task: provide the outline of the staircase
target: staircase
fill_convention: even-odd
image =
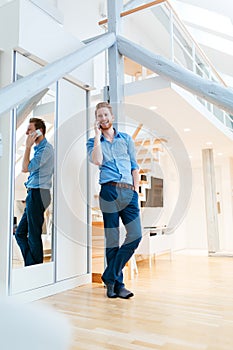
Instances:
[[[150,188],[151,190],[151,180],[153,176],[156,176],[156,167],[158,166],[160,159],[160,154],[163,150],[162,144],[168,140],[162,138],[150,137],[138,138],[137,141],[134,132],[133,138],[135,142],[137,161],[140,167],[140,180],[139,195],[141,206],[145,206],[144,205],[147,199],[147,193]],[[139,125],[140,129],[142,128],[142,124]]]

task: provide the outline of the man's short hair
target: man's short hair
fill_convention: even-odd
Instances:
[[[45,123],[42,119],[38,118],[30,118],[29,123],[33,123],[34,124],[36,129],[42,129],[42,132],[44,136],[46,132],[46,127]]]
[[[96,106],[95,112],[95,116],[97,116],[97,110],[101,108],[108,108],[111,114],[113,115],[112,108],[112,106],[107,102],[99,102]]]

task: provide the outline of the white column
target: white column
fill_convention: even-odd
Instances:
[[[207,227],[208,249],[209,253],[216,253],[219,249],[219,232],[218,228],[217,207],[216,189],[215,182],[215,173],[214,169],[213,150],[211,149],[203,149],[202,152],[203,169],[204,187],[205,197],[206,219]],[[198,231],[198,222],[196,228]]]
[[[109,77],[109,90],[110,102],[113,107],[113,111],[115,118],[116,123],[118,118],[119,118],[121,114],[121,107],[123,100],[124,96],[124,92],[123,88],[124,84],[124,71],[123,56],[118,52],[117,42],[111,47],[109,48],[108,53]],[[123,8],[123,0],[108,0],[108,29],[109,33],[112,32],[116,34],[116,35],[120,34],[121,30],[121,21],[120,14]]]
[[[10,111],[0,116],[0,131],[2,138],[2,154],[0,157],[0,167],[1,171],[0,182],[0,191],[1,195],[0,204],[0,277],[0,299],[8,295],[9,273],[10,262],[11,256],[10,251],[11,237],[13,233],[12,191],[13,189],[12,184],[14,176],[13,169],[13,147],[14,141],[13,136],[14,124],[14,120]],[[11,75],[13,62],[12,60],[13,56],[11,51],[6,50],[1,57],[1,66],[0,72],[2,72],[0,86],[11,83],[12,76]]]

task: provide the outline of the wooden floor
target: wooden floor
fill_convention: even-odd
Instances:
[[[138,264],[139,272],[135,279],[127,282],[127,286],[135,292],[135,296],[128,300],[105,298],[105,288],[99,284],[86,285],[42,300],[36,303],[49,304],[67,316],[73,325],[74,333],[71,350],[82,349],[122,349],[147,350],[152,349],[165,350],[233,350],[233,258],[225,257],[213,257],[188,255],[180,254],[174,254],[172,262],[166,254],[157,258],[151,269],[149,269],[147,260]]]

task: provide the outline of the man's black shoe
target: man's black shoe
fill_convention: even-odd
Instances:
[[[116,296],[120,298],[126,299],[130,299],[129,298],[134,296],[133,292],[132,292],[128,290],[124,287],[120,288],[120,289],[116,291]]]
[[[114,284],[106,284],[107,292],[107,297],[110,298],[116,298],[117,296],[117,295],[114,291]]]
[[[101,278],[107,289],[107,293],[106,293],[108,298],[116,298],[117,296],[114,290],[114,284],[110,284],[106,283],[106,282],[103,277],[102,275]]]

